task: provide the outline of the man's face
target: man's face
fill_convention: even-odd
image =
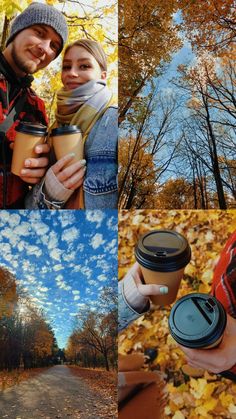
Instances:
[[[6,56],[10,64],[18,76],[23,76],[26,74],[32,74],[45,67],[55,58],[61,46],[61,38],[50,26],[44,25],[34,25],[18,33],[9,46],[11,49],[11,53]]]

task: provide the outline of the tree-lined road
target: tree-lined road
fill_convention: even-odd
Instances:
[[[98,419],[104,410],[104,406],[109,402],[105,400],[89,387],[83,379],[73,375],[68,367],[60,365],[51,368],[32,379],[21,383],[0,393],[0,409],[1,419],[64,419]]]

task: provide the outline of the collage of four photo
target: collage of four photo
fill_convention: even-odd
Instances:
[[[191,419],[236,418],[236,96],[236,68],[235,64],[236,12],[234,0],[175,0],[168,2],[161,0],[84,0],[0,1],[1,29],[0,77],[0,419],[97,419],[101,418],[138,419]]]

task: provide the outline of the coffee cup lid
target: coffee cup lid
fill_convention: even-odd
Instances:
[[[172,230],[155,230],[141,236],[135,248],[135,256],[139,264],[150,270],[161,272],[172,272],[181,269],[187,265],[191,258],[191,249],[185,237],[178,233]]]
[[[186,347],[193,348],[203,348],[211,345],[221,338],[226,325],[227,318],[225,310],[221,303],[214,297],[208,294],[198,293],[192,293],[180,298],[174,305],[171,310],[169,318],[169,329],[172,336],[178,343]]]
[[[81,129],[76,125],[67,125],[63,126],[52,129],[51,134],[51,136],[56,136],[68,134],[81,133]]]
[[[24,122],[20,122],[18,126],[16,127],[16,131],[38,136],[45,136],[47,132],[47,127],[39,123]]]

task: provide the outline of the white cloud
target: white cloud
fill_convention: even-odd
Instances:
[[[89,285],[96,286],[97,285],[97,281],[93,280],[89,280],[88,283]]]
[[[8,221],[9,223],[10,213],[10,212],[3,210],[1,211],[0,212],[0,222],[3,224],[1,225],[5,225]]]
[[[74,297],[74,301],[76,301],[80,299],[80,297],[81,296],[77,295],[75,296]]]
[[[49,230],[49,226],[41,221],[39,222],[33,222],[32,225],[32,229],[35,230],[36,234],[39,236],[43,236],[47,235],[47,234]]]
[[[72,225],[76,223],[76,219],[73,211],[69,210],[67,211],[61,211],[59,214],[57,213],[58,216],[57,217],[58,220],[61,224],[62,228],[64,228],[70,225]]]
[[[97,223],[96,229],[100,227],[105,216],[105,213],[99,210],[91,211],[93,210],[87,210],[86,213],[86,219],[91,222]]]
[[[107,223],[107,227],[112,231],[118,231],[118,229],[116,217],[112,217],[108,219]]]
[[[56,232],[52,231],[51,231],[49,235],[48,248],[51,249],[52,249],[58,246],[58,237]]]
[[[61,258],[62,250],[61,250],[58,248],[54,248],[50,253],[51,258],[52,258],[60,262],[61,260]]]
[[[82,267],[81,269],[81,265],[76,265],[75,267],[74,265],[73,272],[77,272],[81,271]]]
[[[56,271],[62,270],[63,269],[63,265],[59,264],[57,264],[53,266],[53,270]]]
[[[14,234],[20,235],[24,236],[24,237],[29,235],[31,231],[31,225],[27,222],[20,222],[22,223],[18,225],[14,230]]]
[[[66,284],[66,283],[63,279],[62,275],[59,275],[55,278],[58,288],[62,289],[66,291],[68,291],[72,289],[70,285]]]
[[[72,227],[68,229],[63,231],[62,236],[62,241],[65,241],[69,243],[74,241],[75,240],[79,237],[79,230],[77,229],[78,228]]]
[[[12,229],[11,229],[8,227],[5,228],[1,230],[1,235],[6,238],[9,239],[11,239],[12,235]]]
[[[40,257],[42,255],[42,251],[39,247],[31,245],[27,245],[26,250],[27,254],[30,255],[35,255],[36,257]]]
[[[9,225],[12,227],[14,227],[18,225],[20,223],[21,219],[20,215],[15,213],[10,213],[9,221]]]
[[[80,293],[80,291],[76,290],[74,290],[71,292],[75,295],[81,294]]]
[[[81,308],[85,308],[86,306],[86,304],[84,303],[78,303],[77,306]]]
[[[77,246],[77,251],[83,252],[85,247],[85,245],[81,243],[80,242]]]
[[[93,248],[93,249],[97,249],[100,246],[105,243],[105,240],[103,240],[103,235],[99,233],[96,233],[92,238],[90,243]]]
[[[81,269],[81,273],[87,277],[89,279],[91,276],[93,272],[92,271],[89,267],[83,266]]]
[[[101,275],[99,275],[98,278],[99,281],[107,281],[107,276],[103,274]]]
[[[66,262],[74,261],[76,257],[76,252],[74,251],[75,252],[65,253],[63,255],[63,260],[68,261]]]
[[[39,291],[44,293],[48,291],[49,289],[46,287],[38,287],[38,289]]]

